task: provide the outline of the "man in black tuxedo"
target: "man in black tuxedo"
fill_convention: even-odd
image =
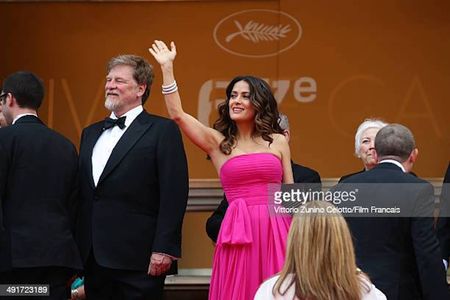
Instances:
[[[86,263],[85,278],[85,288],[87,299],[158,299],[162,293],[165,276],[173,261],[181,256],[181,228],[187,202],[188,190],[188,175],[186,158],[180,132],[176,124],[171,120],[147,113],[142,106],[148,98],[153,77],[153,70],[146,60],[141,57],[132,55],[121,55],[110,60],[107,69],[105,89],[105,107],[112,112],[109,119],[91,125],[83,130],[80,149],[80,180],[82,199],[77,235],[79,241],[82,257]]]
[[[375,148],[378,154],[379,164],[372,169],[348,178],[343,183],[357,187],[357,199],[376,206],[385,208],[400,207],[403,213],[402,217],[395,215],[390,216],[356,217],[347,215],[346,219],[348,223],[354,239],[355,250],[358,266],[367,273],[374,284],[390,299],[450,299],[446,283],[445,269],[441,258],[439,244],[433,226],[432,214],[434,206],[434,196],[432,184],[405,172],[410,171],[417,157],[418,151],[415,146],[414,137],[408,128],[399,124],[392,124],[380,129],[375,138]]]
[[[37,116],[37,111],[43,101],[44,89],[41,79],[29,72],[17,72],[7,77],[4,81],[0,97],[2,110],[8,126],[0,129],[0,284],[50,284],[50,296],[38,297],[38,299],[67,299],[67,282],[76,270],[82,268],[79,252],[73,235],[75,212],[78,200],[77,172],[78,168],[78,157],[74,145],[66,138],[47,127]]]
[[[439,239],[443,258],[446,262],[447,268],[449,264],[450,250],[450,163],[449,163],[443,182],[440,200],[440,217],[437,224],[438,234]]]
[[[295,183],[311,183],[311,188],[315,190],[321,190],[321,180],[320,176],[318,172],[314,170],[304,166],[296,164],[292,161],[291,162],[292,170]],[[226,211],[228,207],[228,202],[225,196],[219,205],[213,213],[208,219],[206,223],[206,231],[211,240],[215,243],[217,240],[221,224],[224,218]],[[288,117],[284,114],[280,112],[279,121],[280,127],[282,128],[286,137],[289,143],[290,137],[290,133]]]

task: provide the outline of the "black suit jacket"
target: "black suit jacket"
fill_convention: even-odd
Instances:
[[[216,209],[213,213],[208,219],[206,223],[206,231],[208,235],[213,242],[216,242],[219,233],[220,227],[228,207],[228,202],[225,196]],[[310,183],[319,184],[316,186],[315,184],[313,188],[317,189],[321,189],[321,180],[320,176],[318,172],[314,170],[304,166],[296,164],[291,161],[292,170],[295,183]]]
[[[382,163],[370,170],[353,176],[344,181],[343,184],[356,183],[370,183],[370,185],[359,185],[357,199],[368,199],[373,204],[383,205],[385,207],[418,208],[428,208],[430,217],[359,217],[346,217],[349,226],[353,236],[358,267],[368,274],[374,284],[385,293],[388,299],[450,299],[447,288],[445,272],[439,249],[439,244],[433,228],[432,212],[434,205],[434,194],[432,185],[412,175],[404,173],[399,167],[391,163]],[[381,185],[390,183],[395,183],[395,185]]]
[[[338,183],[340,183],[349,178],[355,175],[360,174],[366,171],[365,169],[362,170],[357,172],[344,175],[339,179]],[[417,177],[417,176],[414,172],[411,171],[408,173],[414,176]]]
[[[59,266],[77,269],[81,269],[81,262],[78,249],[73,236],[74,218],[77,199],[77,180],[78,158],[75,147],[69,140],[44,125],[37,117],[28,115],[19,118],[14,125],[0,129],[0,270],[4,271],[13,268],[21,268]]]
[[[362,170],[357,172],[344,175],[339,179],[338,183],[342,182],[348,178],[355,175],[362,173],[366,171],[365,169]]]
[[[450,253],[450,163],[449,163],[443,182],[442,190],[440,200],[440,217],[438,221],[438,235],[441,247],[442,254],[443,258],[449,261]]]
[[[144,110],[130,125],[113,150],[96,187],[93,182],[91,161],[93,149],[102,132],[103,121],[94,124],[83,130],[80,151],[80,182],[82,198],[77,234],[83,259],[86,263],[91,248],[98,264],[110,268],[126,270],[147,270],[152,252],[164,253],[176,257],[181,257],[181,229],[188,196],[188,175],[186,158],[180,132],[176,124],[172,120],[148,114]]]

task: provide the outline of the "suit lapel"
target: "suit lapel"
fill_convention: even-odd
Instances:
[[[89,133],[87,133],[86,140],[84,141],[82,153],[80,153],[81,158],[83,162],[83,164],[87,166],[86,171],[86,175],[90,182],[91,188],[95,188],[92,171],[92,157],[93,149],[98,139],[103,132],[102,127],[103,129],[103,122],[99,122],[99,123],[95,125]]]
[[[101,183],[104,178],[108,176],[120,162],[129,151],[136,143],[147,130],[151,127],[152,123],[150,117],[144,110],[130,125],[130,126],[123,135],[115,146],[99,179],[97,186]]]

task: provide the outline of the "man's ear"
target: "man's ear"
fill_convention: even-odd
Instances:
[[[415,163],[417,159],[419,152],[417,148],[415,148],[411,153],[408,159],[411,163]]]
[[[138,93],[137,93],[139,97],[142,97],[146,90],[147,86],[146,84],[139,84],[138,87]]]
[[[17,105],[17,102],[14,96],[12,95],[14,94],[9,93],[5,100],[5,103],[3,105],[10,107],[13,107],[16,103]]]

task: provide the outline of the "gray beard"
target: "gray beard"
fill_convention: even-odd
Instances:
[[[114,111],[118,109],[120,105],[119,101],[115,101],[110,99],[107,97],[104,104],[105,108],[109,110],[110,111]]]

